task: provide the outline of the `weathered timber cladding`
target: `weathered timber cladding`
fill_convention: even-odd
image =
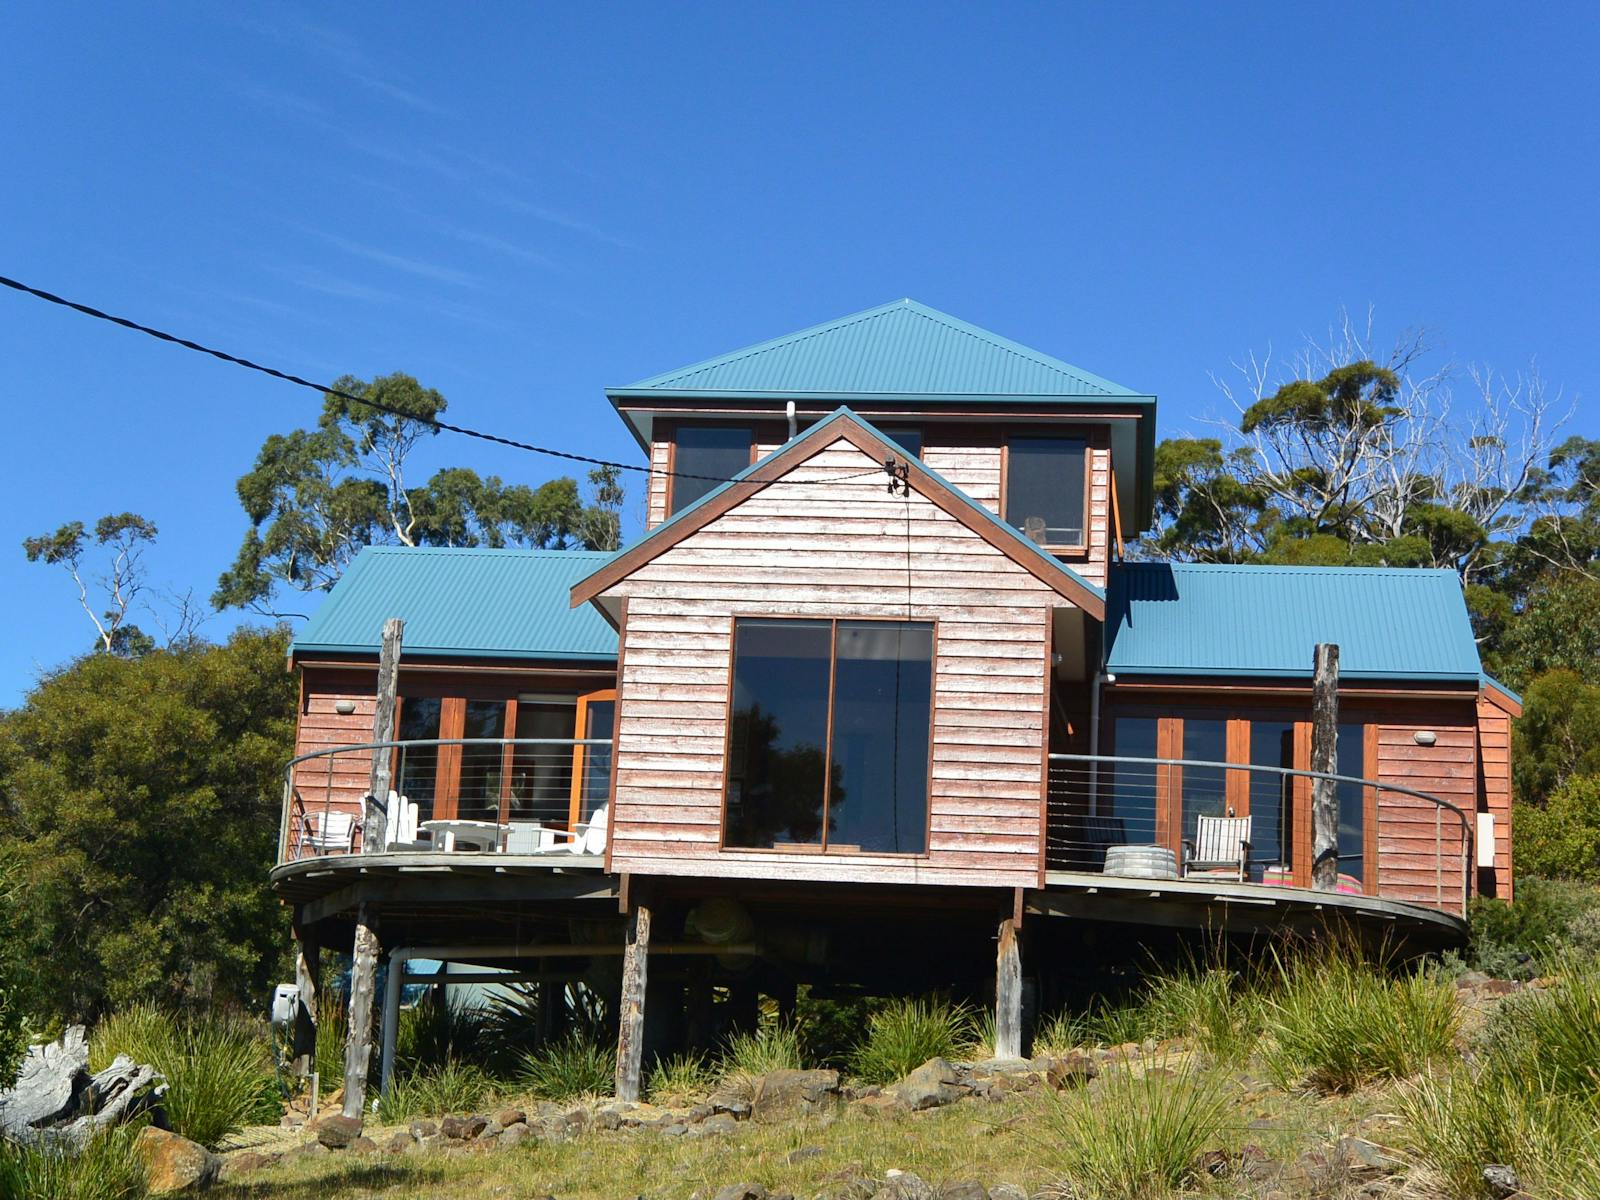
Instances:
[[[368,677],[349,672],[320,672],[308,669],[303,676],[303,695],[295,749],[295,756],[371,741],[375,711],[375,671]],[[369,785],[372,765],[370,752],[355,751],[314,759],[297,767],[294,779],[295,793],[308,812],[320,812],[325,804],[360,818],[362,814],[362,802]],[[337,713],[336,706],[340,700],[351,700],[356,708],[348,715]]]
[[[1002,513],[1003,450],[997,433],[965,433],[959,444],[936,439],[936,431],[931,431],[921,461],[974,500],[998,515]],[[1064,559],[1086,579],[1103,586],[1106,580],[1111,540],[1111,452],[1103,434],[1092,439],[1087,458],[1088,485],[1087,542],[1085,553]],[[650,479],[647,496],[647,529],[652,529],[667,518],[667,478],[664,474],[671,460],[671,443],[663,438],[652,443]],[[755,445],[758,460],[777,450],[780,443],[765,439]]]
[[[1453,814],[1419,798],[1382,790],[1378,794],[1378,838],[1379,895],[1389,898],[1410,901],[1460,912],[1463,865],[1459,820]],[[1477,807],[1476,732],[1469,707],[1463,703],[1459,714],[1437,714],[1425,720],[1414,716],[1377,725],[1376,780],[1415,789],[1453,803],[1471,818]],[[1431,746],[1417,745],[1414,735],[1422,729],[1435,733],[1437,741]]]
[[[876,476],[845,481],[773,485],[747,499],[618,583],[611,592],[628,599],[619,705],[612,835],[612,869],[647,874],[1034,886],[1043,845],[1039,805],[1048,615],[1065,601],[973,532],[920,496],[890,497]],[[920,856],[724,850],[720,849],[733,619],[737,616],[910,618],[937,622],[928,852]],[[859,473],[875,464],[865,453],[841,441],[795,467],[788,478],[816,480]]]
[[[1511,716],[1485,696],[1478,701],[1477,718],[1479,783],[1483,810],[1495,815],[1495,863],[1492,874],[1493,895],[1509,902],[1513,897],[1513,879],[1511,847],[1512,801],[1511,774]]]

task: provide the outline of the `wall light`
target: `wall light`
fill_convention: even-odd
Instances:
[[[336,712],[341,715],[351,715],[355,713],[356,709],[356,702],[351,699],[340,699],[335,702],[334,708]]]
[[[1415,743],[1421,746],[1432,746],[1436,743],[1437,737],[1434,732],[1424,730],[1413,733],[1413,739]]]

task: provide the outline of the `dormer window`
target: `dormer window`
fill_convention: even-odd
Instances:
[[[1085,547],[1086,493],[1086,438],[1059,434],[1014,433],[1008,436],[1005,461],[1005,521],[1046,550],[1077,550]]]
[[[720,425],[682,425],[677,428],[672,466],[670,516],[688,507],[749,466],[752,458],[753,430],[748,426]]]

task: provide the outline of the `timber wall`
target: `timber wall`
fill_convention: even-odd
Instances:
[[[1068,603],[960,522],[915,493],[908,499],[887,496],[879,476],[811,485],[778,482],[749,497],[615,585],[609,594],[625,597],[611,846],[611,869],[646,874],[1035,887],[1042,863],[1044,726],[1050,609]],[[797,617],[883,617],[937,622],[928,850],[924,855],[826,854],[720,848],[733,625],[735,615]],[[878,464],[854,446],[838,441],[790,470],[790,481],[859,474]]]

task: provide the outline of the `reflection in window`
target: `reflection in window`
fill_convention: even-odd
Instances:
[[[879,426],[879,431],[887,438],[892,441],[912,457],[921,459],[923,450],[923,436],[921,430],[915,427],[901,426]]]
[[[1358,880],[1365,880],[1365,794],[1367,789],[1357,784],[1340,782],[1337,786],[1339,813],[1338,853],[1340,873]],[[1338,729],[1335,774],[1365,779],[1365,733],[1363,724],[1340,722]]]
[[[459,748],[461,759],[457,808],[457,814],[461,819],[491,821],[498,820],[505,748],[500,744],[488,745],[464,745]],[[465,706],[462,739],[499,739],[505,737],[505,705],[503,701],[467,700]]]
[[[927,785],[932,680],[932,626],[924,623],[868,621],[740,620],[736,628],[725,842],[731,846],[758,848],[795,845],[882,852],[919,853],[926,849]]]
[[[1098,790],[1097,812],[1090,817],[1089,841],[1101,845],[1154,843],[1156,839],[1157,798],[1162,768],[1148,763],[1118,763],[1111,766]],[[1123,716],[1112,721],[1112,755],[1123,758],[1158,758],[1158,718]]]
[[[612,745],[582,746],[583,767],[579,805],[579,821],[588,821],[593,817],[596,809],[605,802],[609,794],[610,784]],[[581,738],[610,741],[613,737],[615,718],[615,702],[611,700],[590,700],[585,707],[585,728],[579,731]]]
[[[1198,820],[1201,815],[1222,816],[1227,814],[1226,789],[1226,770],[1203,767],[1184,766],[1181,777],[1182,803],[1182,840],[1195,841],[1198,835]],[[1227,721],[1222,719],[1186,718],[1183,723],[1183,758],[1191,761],[1223,763],[1227,761]]]
[[[1085,469],[1086,441],[1079,438],[1050,435],[1016,434],[1009,436],[1006,465],[1006,521],[1041,547],[1075,547],[1084,545]]]
[[[674,474],[670,481],[671,513],[675,514],[691,505],[749,466],[754,434],[749,427],[684,425],[677,428],[672,468]]]
[[[1252,850],[1252,859],[1263,865],[1292,866],[1292,810],[1294,777],[1263,771],[1249,773]],[[1250,761],[1253,766],[1295,768],[1295,725],[1290,721],[1254,718],[1250,727]]]
[[[399,762],[396,770],[399,794],[417,804],[420,812],[429,817],[443,815],[434,811],[439,767],[439,748],[435,745],[423,746],[403,746],[399,753]],[[440,737],[442,702],[437,698],[401,698],[397,735],[398,741],[434,740]]]
[[[566,825],[570,808],[573,748],[566,741],[574,736],[575,716],[575,699],[544,700],[525,698],[518,702],[515,737],[519,740],[550,740],[557,744],[537,745],[518,745],[514,750],[508,814],[511,819],[533,819],[561,825]]]

